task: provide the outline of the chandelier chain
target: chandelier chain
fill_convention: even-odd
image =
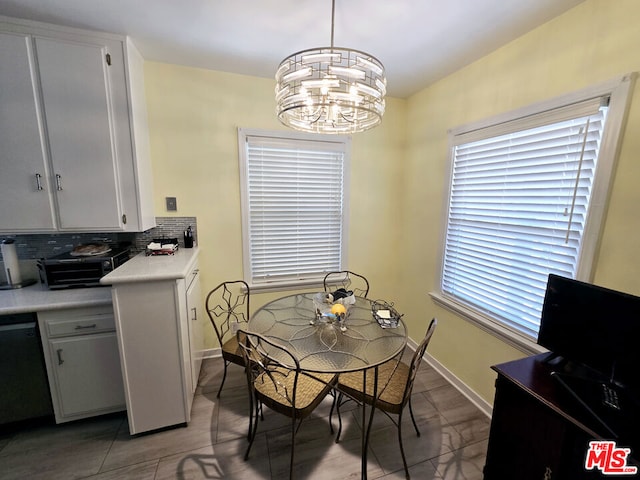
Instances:
[[[335,15],[335,0],[332,0],[332,8],[331,29],[331,40],[330,44],[331,50],[333,53],[334,45],[334,35]]]

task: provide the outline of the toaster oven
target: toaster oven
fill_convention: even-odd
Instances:
[[[50,289],[60,289],[78,287],[86,287],[101,286],[100,279],[127,261],[130,257],[130,252],[128,248],[114,248],[104,253],[90,256],[74,256],[69,252],[51,257],[38,260],[38,269],[40,281]]]

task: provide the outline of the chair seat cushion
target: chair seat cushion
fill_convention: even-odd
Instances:
[[[383,364],[378,367],[378,387],[379,397],[376,401],[376,406],[391,413],[396,413],[402,409],[405,390],[409,374],[409,366],[404,363],[393,360]],[[375,369],[371,368],[367,370],[366,396],[363,391],[363,372],[355,372],[340,374],[338,378],[338,390],[341,390],[360,401],[372,402],[374,393]]]
[[[293,388],[296,372],[282,367],[277,367],[261,374],[256,378],[254,383],[256,392],[263,403],[275,410],[286,415],[291,415],[293,398]],[[303,372],[299,374],[295,399],[295,405],[296,417],[301,416],[315,408],[329,392],[335,379],[335,374],[321,374],[317,373],[307,374]]]
[[[234,335],[227,340],[222,346],[222,354],[224,359],[238,365],[245,366],[244,358],[236,336]]]

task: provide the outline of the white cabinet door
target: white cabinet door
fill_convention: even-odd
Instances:
[[[116,335],[115,331],[101,334],[87,335],[49,340],[51,363],[54,367],[54,374],[61,413],[65,417],[104,410],[111,410],[116,407],[125,405],[124,390]]]
[[[112,119],[112,108],[110,102],[110,77],[106,46],[80,43],[36,37],[35,41],[51,156],[53,183],[56,192],[59,214],[59,226],[60,230],[95,229],[113,230],[121,227],[121,213]]]
[[[194,393],[197,386],[205,349],[204,334],[204,323],[206,319],[201,303],[201,297],[200,274],[196,268],[193,272],[193,278],[187,290],[187,303],[188,315],[187,315],[189,331],[189,341],[191,361],[192,391]]]
[[[51,192],[48,181],[48,172],[44,134],[39,114],[40,108],[37,95],[37,76],[31,42],[29,35],[0,33],[0,217],[0,230],[19,232],[26,231],[41,231],[54,230],[54,213]]]
[[[163,281],[119,283],[113,286],[114,307],[122,361],[130,434],[136,434],[187,422],[190,418],[191,394],[190,369],[186,364],[189,358],[189,348],[187,336],[182,327],[186,322],[186,304],[184,279]]]

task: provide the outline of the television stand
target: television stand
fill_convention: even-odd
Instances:
[[[589,401],[575,389],[572,383],[577,381],[582,382],[587,382],[597,389],[601,388],[603,386],[608,389],[610,388],[604,382],[570,375],[555,371],[550,372],[552,378],[556,380],[566,391],[572,395],[574,399],[592,415],[610,435],[612,439],[617,439],[620,437],[599,414],[592,408],[593,403]],[[616,398],[615,402],[617,410],[620,408]],[[589,400],[594,398],[589,394]],[[613,399],[609,401],[613,402]]]
[[[596,470],[586,471],[584,467],[590,440],[615,440],[619,447],[632,448],[628,465],[640,465],[636,460],[640,451],[640,424],[634,415],[627,416],[624,409],[619,413],[628,426],[624,436],[621,432],[620,438],[612,438],[611,433],[568,393],[552,375],[554,367],[544,362],[547,353],[491,367],[497,374],[495,398],[484,476],[484,480],[501,480],[515,478],[519,480],[563,479],[602,479],[602,473]],[[618,427],[612,425],[613,431]],[[617,478],[613,475],[606,478]]]

